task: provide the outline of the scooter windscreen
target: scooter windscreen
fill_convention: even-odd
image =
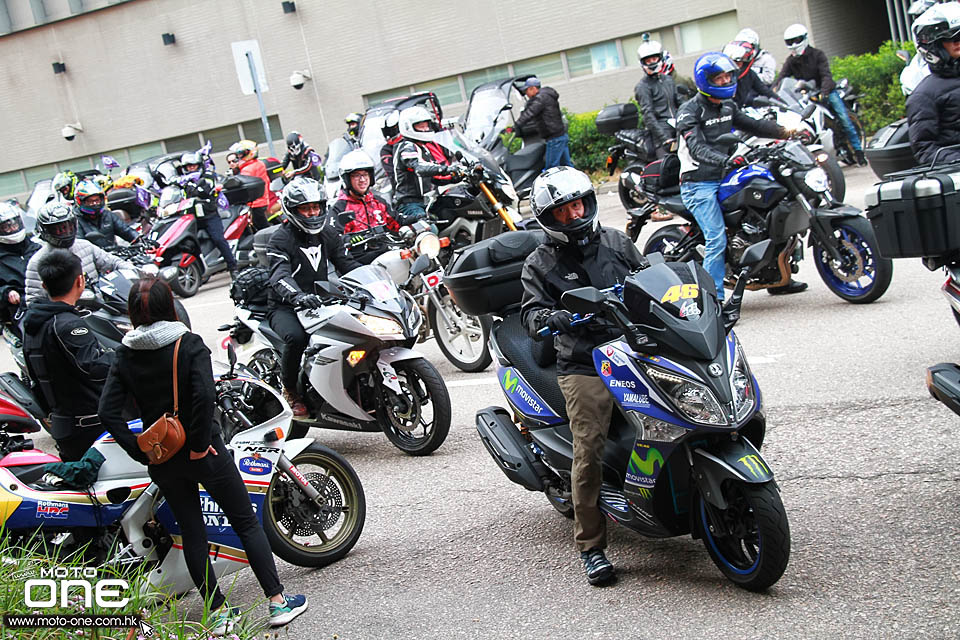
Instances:
[[[510,114],[502,108],[507,104],[507,99],[501,88],[497,87],[474,93],[471,100],[464,128],[464,135],[475,143],[486,146],[490,138],[500,133],[505,127]]]

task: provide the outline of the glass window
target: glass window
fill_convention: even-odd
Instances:
[[[201,145],[197,132],[185,135],[176,137],[165,140],[166,150],[169,153],[180,151],[184,152],[189,151],[196,151]]]
[[[146,159],[150,157],[161,155],[164,153],[160,142],[152,142],[144,144],[130,147],[127,150],[129,157],[129,162],[132,164]]]
[[[257,119],[248,121],[241,123],[244,139],[249,139],[261,143],[266,142],[261,119]],[[278,115],[271,115],[267,117],[271,136],[274,141],[283,141],[283,136]]]
[[[643,40],[643,34],[638,34],[633,36],[622,38],[622,45],[626,66],[639,66],[639,62],[637,58],[637,50]],[[680,54],[680,50],[676,42],[672,28],[668,28],[661,31],[653,31],[649,32],[650,39],[656,41],[660,42],[665,51],[669,52],[674,55]]]
[[[366,96],[367,106],[374,106],[392,98],[405,97],[411,93],[409,87],[405,86],[369,94]]]
[[[0,196],[8,196],[20,193],[27,190],[23,177],[20,171],[12,171],[14,172],[0,173]]]
[[[556,80],[564,78],[563,68],[560,55],[559,53],[555,53],[528,59],[513,63],[515,75],[534,74],[542,81]]]
[[[88,170],[92,168],[89,157],[83,157],[59,162],[57,164],[59,171],[71,171],[76,172],[84,170]]]
[[[682,49],[684,53],[690,53],[707,50],[719,50],[735,36],[739,30],[739,25],[734,11],[680,24],[679,26]]]
[[[212,151],[215,153],[228,150],[230,146],[241,139],[240,129],[236,124],[201,132],[205,142],[212,141]]]
[[[509,73],[507,64],[471,72],[463,74],[463,78],[468,101],[471,93],[477,86],[491,81],[508,78]]]
[[[615,42],[608,42],[567,51],[567,65],[571,77],[577,77],[619,68],[621,65]]]
[[[28,188],[32,188],[35,183],[41,180],[48,179],[52,179],[58,171],[54,164],[32,167],[24,170],[24,175]]]
[[[419,84],[414,87],[415,92],[428,91],[434,92],[437,96],[442,106],[453,104],[465,102],[462,93],[457,75],[428,82]]]

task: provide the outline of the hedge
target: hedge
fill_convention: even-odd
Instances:
[[[899,75],[905,65],[894,53],[899,49],[907,50],[912,56],[916,50],[912,42],[898,43],[887,41],[874,53],[832,58],[831,69],[836,80],[846,77],[850,82],[854,91],[860,96],[860,119],[868,137],[887,124],[905,116],[905,98],[900,89]]]

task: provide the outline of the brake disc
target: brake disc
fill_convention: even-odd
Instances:
[[[343,497],[339,487],[330,477],[320,473],[313,472],[304,474],[310,484],[315,487],[324,499],[324,507],[319,507],[303,495],[300,491],[292,490],[290,494],[290,502],[285,503],[280,524],[293,535],[300,536],[311,536],[317,534],[317,529],[326,530],[334,526],[342,516]]]
[[[837,278],[845,282],[854,282],[863,277],[865,264],[864,263],[863,257],[853,244],[844,238],[841,242],[842,254],[844,254],[844,264],[839,264],[835,259],[829,262],[831,270]],[[851,257],[856,269],[849,270],[845,269],[841,270],[840,266],[846,266],[847,261]]]

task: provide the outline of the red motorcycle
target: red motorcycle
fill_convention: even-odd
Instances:
[[[171,281],[171,287],[178,296],[185,298],[196,294],[200,286],[216,273],[228,269],[225,260],[206,231],[199,227],[198,220],[206,214],[199,199],[185,196],[180,186],[167,186],[162,191],[155,221],[150,231],[150,239],[157,245],[147,250],[158,267],[174,266],[178,268],[177,277]],[[241,269],[256,262],[253,241],[253,229],[249,207],[245,204],[259,197],[263,190],[263,181],[254,176],[229,176],[220,189],[218,197],[218,210],[224,226],[224,235]]]
[[[59,458],[34,448],[34,441],[23,434],[35,433],[41,430],[41,422],[8,395],[0,392],[0,467],[7,468],[23,482],[33,482],[42,478],[45,464],[60,462]]]

